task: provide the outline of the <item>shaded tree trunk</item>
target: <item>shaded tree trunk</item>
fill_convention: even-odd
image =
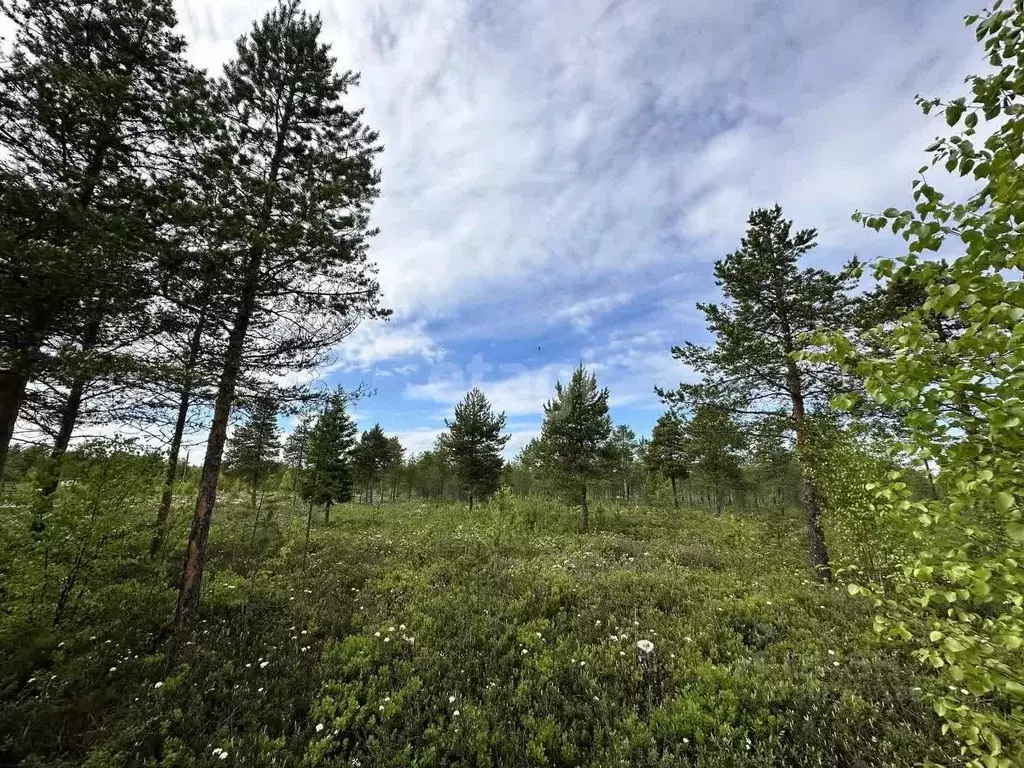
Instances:
[[[674,504],[674,508],[678,510],[679,508],[679,501],[677,489],[677,484],[676,475],[670,476],[673,495]]]
[[[800,378],[796,363],[790,360],[789,365],[789,386],[792,399],[794,420],[797,437],[797,456],[801,477],[801,502],[804,509],[807,527],[808,543],[808,557],[815,576],[819,581],[830,582],[832,578],[829,555],[821,522],[821,509],[819,495],[807,465],[807,429],[805,409]]]
[[[21,405],[29,382],[36,368],[40,351],[46,335],[47,318],[40,314],[33,319],[33,326],[26,336],[27,341],[19,345],[15,344],[16,352],[14,364],[9,369],[0,371],[0,483],[3,479],[4,470]]]
[[[331,501],[328,501],[325,505],[325,525],[329,524],[330,521]]]
[[[191,531],[189,536],[174,624],[175,648],[190,634],[198,617],[202,578],[211,518],[215,505],[219,475],[227,434],[228,423],[238,380],[241,370],[244,344],[255,303],[256,283],[259,266],[259,255],[252,255],[247,273],[247,285],[232,325],[225,354],[225,362],[218,385],[213,415],[199,487]]]
[[[179,396],[178,410],[170,444],[162,494],[149,551],[150,557],[154,557],[160,550],[166,533],[167,522],[169,518],[173,499],[173,489],[177,471],[178,458],[189,411],[191,395],[191,385],[187,382],[183,387]],[[193,365],[195,360],[190,350],[190,360]],[[195,346],[195,354],[198,355],[198,341]]]
[[[311,500],[308,505],[307,518],[305,533],[304,556],[304,562],[308,559],[311,524],[313,507],[313,503]]]
[[[589,529],[589,513],[586,482],[582,486],[581,510],[582,522],[582,528],[583,532],[587,532]]]
[[[940,497],[937,489],[929,460],[926,458],[924,462],[925,469],[933,499],[938,500]]]

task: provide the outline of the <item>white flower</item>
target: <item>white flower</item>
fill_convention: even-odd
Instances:
[[[320,732],[323,731],[324,727],[323,723],[318,723],[315,727],[316,732]]]
[[[400,630],[406,630],[406,625],[404,624],[400,624],[399,627]]]
[[[837,667],[841,665],[840,664],[838,661],[834,661],[833,664],[833,666]]]
[[[456,699],[456,697],[452,695],[450,695],[448,701],[449,699],[449,703],[454,703]]]
[[[602,623],[601,620],[596,620],[595,622],[595,626],[601,626]]]
[[[112,666],[109,670],[110,673],[116,672],[117,668],[116,666]]]
[[[528,653],[528,649],[524,648],[520,651],[522,655],[526,655]]]
[[[654,649],[654,645],[651,641],[647,640],[639,640],[636,645],[639,650],[644,653],[651,653]]]
[[[384,641],[385,643],[389,643],[391,639],[390,637],[385,637]]]
[[[378,632],[375,632],[374,636],[379,638],[381,636],[381,632],[380,631],[376,631]]]
[[[229,755],[230,754],[226,751],[222,751],[219,757],[220,760],[225,760]]]
[[[828,649],[828,655],[833,656],[835,655],[835,651],[830,649],[829,651]]]
[[[390,632],[394,632],[395,631],[395,627],[394,626],[390,626],[388,631]]]
[[[159,681],[155,683],[154,688],[160,688],[163,686],[163,682],[161,681]]]
[[[265,668],[269,665],[269,661],[262,661],[264,662],[260,663],[260,667],[261,669]]]
[[[460,712],[459,710],[456,710],[453,712],[453,716],[456,717],[460,716]]]

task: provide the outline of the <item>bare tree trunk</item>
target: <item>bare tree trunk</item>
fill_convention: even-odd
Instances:
[[[254,524],[251,536],[250,545],[255,542],[260,516],[265,496],[265,489],[262,489],[260,495],[259,504],[255,508]]]
[[[673,475],[670,477],[672,489],[674,502],[674,507],[677,511],[679,508],[679,500],[677,490],[677,482],[676,477],[677,476]]]
[[[155,557],[162,545],[166,532],[167,522],[169,518],[173,499],[173,490],[177,469],[177,464],[189,410],[191,395],[191,385],[186,380],[179,397],[178,411],[168,453],[168,462],[166,470],[162,495],[149,551],[150,557]],[[191,361],[194,365],[194,356]]]
[[[46,319],[38,315],[34,320],[34,327],[28,334],[28,343],[17,349],[13,364],[9,369],[0,371],[0,483],[3,479],[5,465],[22,401],[28,384],[36,367],[38,357],[45,335]]]
[[[472,492],[470,492],[469,495],[469,509],[472,513],[473,509],[474,501],[474,496]]]
[[[930,462],[926,457],[924,460],[924,464],[930,487],[933,499],[937,500],[940,498],[934,479]]]
[[[583,532],[587,532],[589,529],[589,512],[587,494],[587,487],[585,482],[582,487],[581,511],[582,519],[582,528]]]
[[[174,624],[175,648],[190,634],[198,616],[201,593],[201,585],[211,518],[215,504],[220,471],[227,434],[227,428],[241,366],[244,344],[255,303],[255,279],[258,272],[258,256],[253,256],[248,272],[249,284],[235,316],[225,355],[225,362],[218,386],[213,415],[200,482],[191,531],[189,536]]]
[[[77,422],[86,385],[93,377],[80,373],[72,381],[61,415],[59,429],[49,458],[53,464],[53,471],[43,490],[44,495],[50,495],[58,488],[60,477],[60,462],[67,450]],[[80,343],[81,352],[85,353],[93,349],[97,342],[101,326],[101,319],[93,319],[84,330]]]
[[[327,501],[325,505],[325,525],[329,524],[330,521],[331,501]]]
[[[829,555],[821,522],[821,509],[818,493],[807,465],[807,428],[804,404],[800,378],[796,363],[790,360],[789,367],[789,383],[793,406],[793,413],[797,437],[797,458],[801,475],[801,500],[805,513],[808,536],[808,557],[815,576],[819,581],[830,582],[832,578]]]
[[[307,518],[305,533],[304,558],[304,562],[308,559],[309,549],[309,544],[311,525],[313,505],[311,500],[308,505]]]

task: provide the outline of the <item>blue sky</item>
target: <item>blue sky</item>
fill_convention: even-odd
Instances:
[[[458,399],[475,383],[509,416],[509,456],[539,431],[542,403],[578,360],[592,366],[611,393],[613,419],[647,433],[661,410],[652,387],[673,385],[688,373],[668,352],[673,344],[706,338],[694,302],[715,297],[711,263],[737,246],[750,208],[780,203],[797,226],[820,229],[817,265],[836,266],[855,254],[867,259],[899,253],[900,240],[859,229],[849,214],[907,203],[914,171],[928,160],[922,150],[943,127],[917,109],[913,95],[960,95],[963,77],[981,66],[980,51],[961,17],[979,8],[976,2],[889,0],[593,0],[341,0],[306,4],[321,13],[340,66],[362,72],[362,83],[349,100],[383,136],[383,188],[373,219],[382,232],[371,247],[392,321],[362,326],[337,352],[322,379],[352,387],[363,381],[378,392],[355,409],[362,429],[379,422],[414,452],[428,448]],[[232,42],[271,1],[177,0],[179,15],[196,63],[215,71],[232,52]]]

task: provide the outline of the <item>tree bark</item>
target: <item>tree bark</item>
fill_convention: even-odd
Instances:
[[[9,370],[0,372],[0,482],[3,478],[3,473],[20,407],[31,374],[30,366],[23,364]]]
[[[304,562],[308,559],[309,549],[309,544],[311,525],[313,505],[311,500],[308,505],[307,518],[305,533],[304,558]]]
[[[193,384],[192,375],[200,350],[205,314],[205,307],[191,337],[186,361],[185,378],[179,397],[178,410],[169,448],[168,459],[162,495],[149,552],[151,558],[157,554],[162,545],[173,499],[173,489],[177,471],[178,458],[190,407]]]
[[[677,483],[675,475],[670,476],[674,502],[674,507],[677,511],[679,508],[679,502],[677,490]]]
[[[253,253],[247,272],[247,285],[232,325],[225,354],[225,362],[219,382],[191,530],[188,542],[174,624],[175,647],[190,634],[198,617],[202,577],[211,518],[215,504],[221,463],[226,440],[228,423],[241,368],[245,341],[255,304],[256,282],[259,266],[259,256]]]
[[[814,574],[817,579],[824,582],[830,582],[832,578],[829,555],[821,522],[821,510],[818,492],[807,466],[807,431],[805,408],[799,371],[794,361],[789,359],[789,387],[792,399],[794,422],[797,435],[797,459],[801,476],[801,501],[805,514],[808,537],[808,556]]]
[[[583,532],[587,532],[589,529],[589,512],[587,494],[587,487],[585,482],[582,486],[581,513],[582,517],[582,528]]]
[[[325,525],[329,524],[330,520],[331,503],[329,500],[325,505]]]

